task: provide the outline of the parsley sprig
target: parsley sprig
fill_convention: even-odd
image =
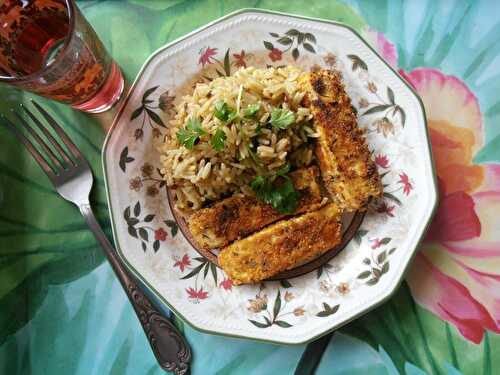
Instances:
[[[225,102],[220,101],[215,104],[214,109],[214,116],[223,122],[230,123],[236,119],[240,118],[240,112],[232,108]],[[254,118],[257,113],[261,107],[260,103],[254,103],[256,104],[251,104],[247,106],[247,107],[243,112],[243,118],[250,119]]]
[[[188,149],[192,149],[199,141],[200,137],[207,134],[207,133],[201,126],[199,119],[193,118],[188,119],[188,120],[185,128],[179,130],[176,134],[178,142],[183,145]]]
[[[218,151],[222,151],[224,149],[225,145],[224,143],[226,139],[226,135],[224,131],[223,130],[219,128],[211,138],[211,144],[214,150]]]
[[[227,103],[220,101],[215,104],[214,111],[214,116],[220,120],[224,122],[229,123],[236,119],[239,116],[237,111],[231,108]]]
[[[241,118],[239,111],[232,108],[225,102],[220,101],[215,104],[214,109],[214,116],[223,122],[228,124],[236,120]],[[218,151],[222,151],[224,148],[224,144],[227,137],[225,133],[222,129],[217,129],[216,133],[212,136],[210,142],[214,150]],[[260,104],[251,104],[247,107],[243,113],[243,118],[250,119],[254,117],[260,109]]]
[[[274,209],[283,214],[291,214],[296,210],[300,194],[296,191],[290,178],[287,174],[290,169],[290,165],[287,164],[275,173],[268,176],[259,175],[255,177],[250,186],[255,193],[257,198],[269,204],[271,204]]]
[[[251,104],[245,109],[244,113],[244,117],[249,119],[254,118],[257,113],[260,109],[261,105],[258,103],[254,104]]]
[[[295,116],[293,112],[289,110],[281,108],[274,108],[271,113],[271,121],[270,121],[272,126],[281,129],[286,129],[295,122]]]

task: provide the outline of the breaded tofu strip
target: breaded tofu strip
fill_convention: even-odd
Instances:
[[[218,257],[220,265],[236,285],[261,281],[293,267],[298,264],[306,262],[324,253],[340,243],[342,237],[341,232],[341,217],[342,213],[337,204],[329,204],[316,211],[307,213],[300,216],[278,222],[244,239],[235,242],[222,249]]]
[[[350,210],[357,210],[365,208],[371,197],[378,198],[382,193],[382,185],[375,165],[372,159],[362,130],[357,127],[357,118],[342,82],[340,73],[336,71],[322,70],[308,73],[302,77],[301,82],[308,93],[304,103],[309,106],[313,115],[314,128],[319,135],[316,142],[315,153],[318,160],[323,180],[327,189],[337,201],[341,207]]]
[[[265,203],[253,197],[245,196],[232,196],[214,204],[213,206],[196,211],[188,220],[188,226],[193,238],[199,246],[206,249],[219,248],[235,240],[246,236],[286,216],[273,209],[271,205]],[[296,170],[290,174],[293,183],[300,196],[296,213],[301,213],[318,209],[322,203],[322,193],[318,182],[319,174],[317,166]]]

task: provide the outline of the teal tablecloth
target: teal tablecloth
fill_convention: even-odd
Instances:
[[[318,364],[316,374],[500,374],[500,368],[500,187],[500,148],[500,7],[496,1],[388,1],[304,1],[130,0],[126,1],[79,1],[80,7],[128,78],[132,80],[148,55],[162,45],[210,21],[242,7],[259,7],[346,22],[368,36],[381,53],[414,85],[425,101],[439,178],[442,201],[430,236],[426,239],[404,284],[389,302],[334,334],[331,339],[309,346],[277,346],[202,334],[179,322],[194,350],[193,374],[274,374],[307,373]],[[134,374],[161,374],[131,307],[76,209],[56,196],[46,178],[25,152],[4,129],[0,129],[0,374]],[[102,225],[110,232],[100,159],[100,150],[104,135],[97,121],[59,104],[48,103],[91,163],[96,176],[96,184],[92,198]],[[2,111],[27,99],[31,95],[2,87],[0,105]]]

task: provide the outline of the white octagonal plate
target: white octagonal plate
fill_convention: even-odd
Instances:
[[[387,299],[396,289],[430,221],[437,202],[436,184],[422,103],[413,90],[355,31],[342,24],[257,10],[243,10],[218,20],[158,50],[146,62],[131,89],[105,142],[103,160],[114,238],[120,256],[136,276],[179,316],[194,327],[206,332],[291,344],[302,343],[318,337],[361,315]],[[360,126],[366,129],[367,138],[383,180],[385,192],[383,201],[371,208],[356,236],[342,252],[326,265],[306,275],[285,281],[235,287],[222,271],[200,257],[178,229],[169,207],[166,188],[159,173],[159,158],[154,145],[166,131],[176,103],[198,81],[230,74],[240,66],[275,66],[294,64],[306,70],[322,67],[339,69],[343,75],[347,90],[358,113]]]

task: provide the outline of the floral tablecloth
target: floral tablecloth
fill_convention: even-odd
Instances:
[[[315,370],[317,374],[500,374],[500,172],[500,24],[498,20],[500,5],[493,1],[316,1],[254,0],[250,1],[130,0],[126,1],[79,1],[80,7],[128,78],[132,80],[147,56],[157,48],[216,18],[242,7],[258,7],[345,22],[361,32],[373,45],[416,89],[424,101],[438,176],[441,201],[433,223],[402,286],[389,302],[331,335],[305,346],[277,346],[201,334],[178,320],[176,324],[183,330],[194,351],[193,374],[308,374]],[[26,153],[4,129],[0,130],[0,374],[161,374],[131,307],[77,210],[54,193],[47,179]],[[99,120],[45,100],[92,164],[96,179],[92,200],[101,223],[111,236],[100,159],[100,151],[104,136]],[[0,112],[25,101],[32,95],[1,87]],[[391,165],[390,156],[378,155],[378,164]],[[388,119],[377,131],[391,133],[391,124]],[[393,207],[388,205],[381,214],[392,216]],[[411,190],[412,180],[401,182]],[[279,59],[281,54],[274,50],[274,58]]]

